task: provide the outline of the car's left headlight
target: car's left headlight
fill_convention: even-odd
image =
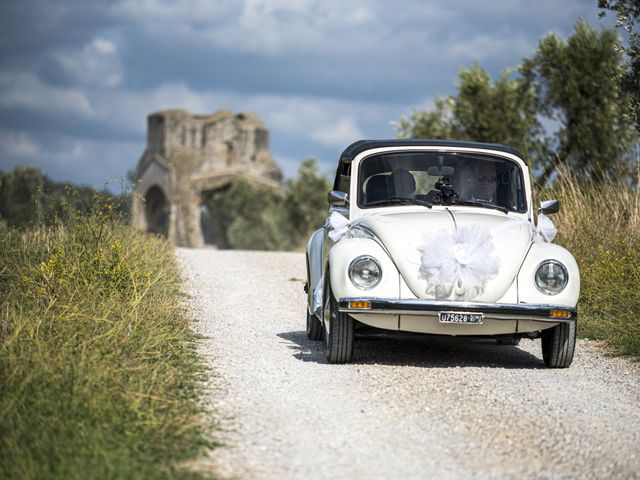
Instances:
[[[370,256],[366,255],[364,256],[360,256],[353,260],[350,265],[348,270],[350,279],[358,288],[367,289],[374,287],[380,282],[382,275],[382,270],[377,260]]]
[[[536,270],[535,279],[535,283],[538,290],[543,293],[549,295],[554,295],[560,293],[567,285],[569,276],[566,268],[563,264],[556,260],[546,260],[541,263]]]

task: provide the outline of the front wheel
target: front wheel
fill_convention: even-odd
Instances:
[[[325,319],[325,350],[327,361],[332,364],[343,363],[347,363],[352,360],[354,343],[354,319],[346,313],[339,312],[337,302],[332,293],[329,285],[326,296],[324,313]]]
[[[542,350],[544,362],[549,368],[565,368],[571,365],[574,353],[576,340],[576,325],[574,321],[567,323],[561,323],[554,327],[542,331]]]

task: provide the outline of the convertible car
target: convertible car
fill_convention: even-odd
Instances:
[[[346,148],[339,159],[333,190],[328,193],[329,214],[325,225],[313,233],[307,245],[307,336],[314,340],[324,340],[328,363],[344,363],[352,361],[355,329],[361,324],[381,329],[453,336],[493,337],[500,344],[515,345],[524,337],[541,339],[543,360],[548,367],[569,367],[574,355],[580,277],[577,263],[568,251],[552,242],[556,229],[547,215],[558,212],[560,203],[553,199],[540,203],[535,224],[528,165],[516,151],[504,145],[451,141],[407,139],[403,140],[360,140]]]

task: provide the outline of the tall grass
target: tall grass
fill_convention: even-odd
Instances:
[[[562,203],[561,212],[553,218],[559,229],[558,243],[568,248],[575,256],[581,270],[581,297],[579,303],[578,331],[580,336],[606,341],[614,352],[640,358],[640,190],[612,176],[600,183],[590,183],[582,180],[573,172],[561,168],[559,178],[551,189],[542,193],[545,198],[557,197]]]
[[[194,350],[194,338],[183,310],[180,274],[170,245],[162,239],[145,236],[124,225],[113,214],[112,206],[103,205],[87,216],[71,216],[65,225],[24,231],[8,230],[0,231],[0,478],[79,478],[193,478],[199,475],[179,467],[211,443],[207,438],[203,407],[197,402],[204,370]]]

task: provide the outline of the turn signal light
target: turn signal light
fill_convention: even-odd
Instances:
[[[562,318],[570,318],[571,316],[571,312],[566,310],[553,309],[549,312],[551,317]]]
[[[349,304],[349,308],[354,309],[371,309],[371,302],[369,301],[350,301]]]

